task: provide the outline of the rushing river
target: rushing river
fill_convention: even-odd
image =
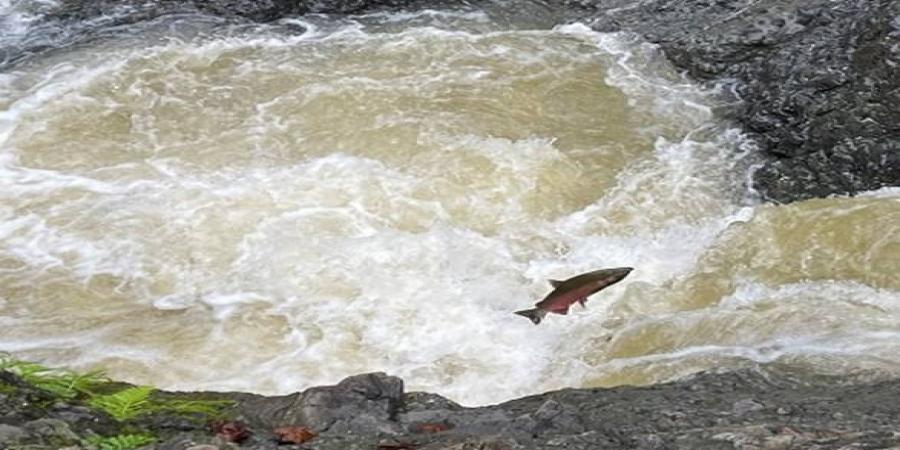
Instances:
[[[105,369],[115,378],[169,388],[289,392],[366,371],[385,371],[405,378],[408,389],[439,392],[465,404],[481,404],[562,387],[654,383],[703,370],[764,365],[811,372],[868,377],[900,373],[900,192],[892,190],[778,206],[757,204],[746,183],[754,162],[752,145],[716,117],[728,97],[693,85],[670,67],[657,50],[626,35],[595,33],[582,24],[559,26],[476,11],[336,17],[310,16],[252,28],[192,15],[167,18],[28,60],[0,74],[0,350],[53,365]],[[630,276],[564,316],[553,315],[537,327],[511,312],[528,307],[550,290],[547,280],[618,265],[636,267]],[[8,40],[17,38],[34,18],[0,1]]]

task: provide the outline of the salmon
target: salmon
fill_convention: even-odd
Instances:
[[[514,313],[530,319],[536,325],[540,323],[547,313],[566,315],[573,304],[578,302],[583,308],[589,296],[623,279],[634,269],[629,267],[602,269],[578,275],[563,281],[555,280],[549,280],[554,290],[536,304],[533,309],[517,311]]]

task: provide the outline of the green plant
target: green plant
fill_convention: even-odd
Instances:
[[[182,415],[192,415],[197,414],[216,418],[221,417],[224,409],[234,406],[235,402],[228,400],[161,400],[157,407],[161,411],[166,411]]]
[[[49,368],[37,363],[18,360],[5,353],[0,353],[0,369],[15,373],[27,383],[65,399],[78,398],[94,408],[104,411],[118,421],[125,421],[142,415],[154,413],[168,413],[191,416],[200,415],[216,418],[221,416],[223,410],[233,405],[235,402],[224,400],[190,400],[159,398],[153,398],[154,388],[149,386],[135,386],[126,388],[110,394],[99,394],[98,390],[109,391],[111,382],[102,371],[93,371],[81,374],[70,370]]]
[[[154,388],[147,386],[134,386],[136,387],[127,388],[112,394],[102,395],[94,395],[88,400],[88,404],[92,407],[102,410],[118,421],[128,420],[137,416],[151,412],[150,394],[154,391]]]
[[[118,421],[125,421],[141,415],[156,413],[171,413],[183,415],[192,415],[196,414],[215,417],[221,415],[223,409],[233,405],[233,401],[221,400],[189,400],[167,399],[154,399],[150,397],[156,390],[149,386],[137,386],[127,388],[112,394],[102,395],[95,395],[88,400],[88,404],[93,407],[104,411]]]
[[[109,437],[96,436],[85,440],[89,446],[99,450],[131,450],[157,441],[156,437],[150,434],[129,434],[127,435],[120,435]]]
[[[49,392],[57,396],[67,399],[72,399],[81,394],[90,395],[93,388],[98,385],[109,381],[103,371],[97,370],[84,373],[78,373],[70,370],[49,368],[40,364],[16,359],[5,353],[0,353],[0,370],[5,370],[15,374],[31,385]]]

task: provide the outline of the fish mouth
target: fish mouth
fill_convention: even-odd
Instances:
[[[613,277],[615,279],[614,283],[620,281],[630,274],[635,268],[629,267],[622,267],[620,268],[611,269]]]

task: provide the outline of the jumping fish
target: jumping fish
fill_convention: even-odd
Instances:
[[[543,299],[535,304],[535,308],[526,310],[516,311],[515,314],[521,315],[529,319],[535,324],[539,324],[546,314],[551,312],[563,315],[567,314],[570,306],[577,302],[584,308],[587,297],[623,279],[634,269],[627,267],[618,268],[598,270],[581,274],[563,281],[555,280],[549,280],[554,289]]]

